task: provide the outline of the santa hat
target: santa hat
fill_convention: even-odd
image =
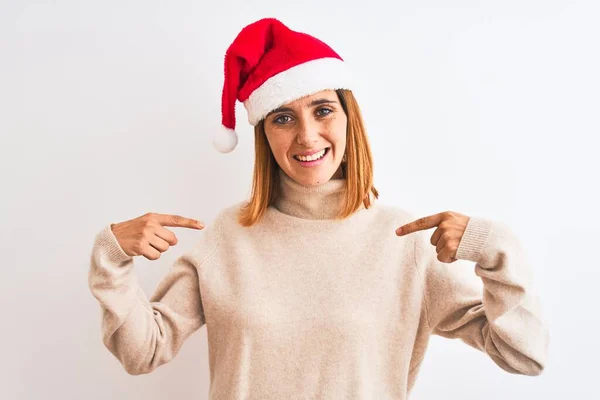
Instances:
[[[264,18],[244,27],[226,51],[224,70],[224,82],[222,94],[222,129],[213,139],[213,145],[219,152],[226,153],[231,152],[239,142],[235,127],[235,101],[240,100],[247,111],[249,123],[254,127],[271,111],[287,103],[323,90],[349,88],[351,77],[345,62],[331,47],[313,36],[292,30],[275,18]]]

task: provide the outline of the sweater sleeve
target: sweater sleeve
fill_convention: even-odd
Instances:
[[[540,302],[532,292],[532,271],[527,257],[518,240],[508,226],[500,222],[477,217],[471,217],[458,247],[456,256],[458,260],[452,263],[444,263],[438,260],[436,249],[430,242],[431,233],[421,231],[416,242],[415,254],[425,270],[425,308],[430,329],[434,334],[448,338],[459,338],[467,344],[484,352],[502,369],[511,373],[526,375],[539,375],[543,370],[547,355],[549,333],[542,316]],[[470,270],[472,265],[469,261],[475,262],[474,275]]]
[[[113,233],[111,228],[109,224],[96,235],[91,254],[91,263],[88,276],[89,287],[93,295],[99,302],[102,316],[101,325],[103,343],[120,362],[129,374],[136,375],[148,373],[174,358],[187,338],[205,324],[205,320],[199,284],[198,265],[206,249],[201,247],[206,243],[200,242],[200,251],[196,248],[178,257],[160,282],[150,298],[146,296],[139,284],[134,269],[134,259],[124,252]]]

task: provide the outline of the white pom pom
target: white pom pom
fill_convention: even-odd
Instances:
[[[221,125],[221,129],[213,138],[213,145],[219,152],[224,153],[228,153],[234,150],[238,143],[238,136],[236,131]]]

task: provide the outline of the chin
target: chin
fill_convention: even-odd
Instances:
[[[301,175],[294,178],[297,182],[305,186],[313,186],[322,184],[328,181],[333,178],[334,172],[309,172]]]

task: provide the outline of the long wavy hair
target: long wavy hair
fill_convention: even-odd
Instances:
[[[346,184],[346,194],[343,207],[335,219],[343,219],[349,216],[359,209],[362,203],[368,209],[372,203],[371,194],[376,200],[379,196],[378,192],[373,185],[373,163],[372,154],[358,103],[350,90],[340,88],[336,93],[348,120],[347,125],[345,159],[341,165]],[[256,223],[261,217],[269,206],[277,200],[279,180],[278,171],[279,167],[273,155],[266,137],[264,126],[264,120],[254,127],[255,141],[255,158],[252,187],[250,199],[240,209],[238,220],[241,225],[248,227]]]

